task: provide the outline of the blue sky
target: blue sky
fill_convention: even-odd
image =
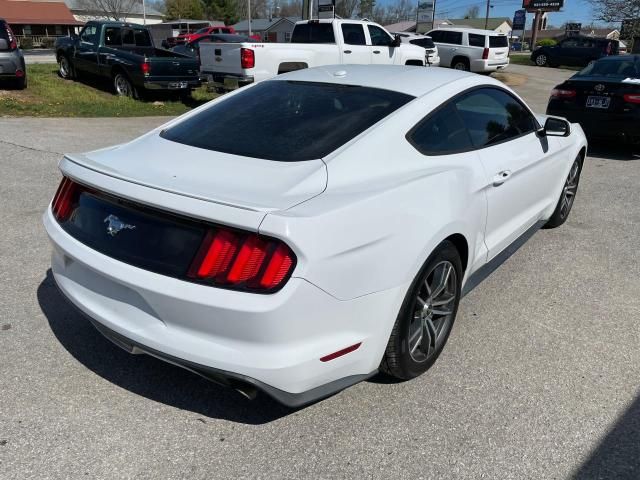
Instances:
[[[593,22],[593,14],[591,4],[586,0],[565,0],[565,5],[562,11],[551,13],[549,17],[549,23],[555,26],[559,26],[568,21],[573,21],[587,24]],[[480,7],[480,16],[484,18],[486,6],[486,0],[436,0],[436,18],[462,18],[470,6],[477,5]],[[506,17],[513,18],[514,11],[520,8],[522,4],[522,0],[491,0],[492,7],[490,13],[490,17]],[[527,14],[527,29],[532,23],[534,14]],[[395,0],[379,0],[379,2],[384,4],[393,2]]]

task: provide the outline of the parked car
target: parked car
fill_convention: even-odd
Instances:
[[[235,34],[234,28],[230,26],[208,26],[200,29],[195,32],[181,34],[176,37],[176,44],[187,43],[191,42],[201,37],[214,34]]]
[[[458,28],[435,29],[428,33],[438,47],[440,59],[440,66],[480,73],[489,73],[506,68],[509,64],[509,43],[506,35],[489,30]]]
[[[200,86],[198,61],[194,58],[154,47],[151,35],[145,27],[119,22],[108,22],[92,21],[87,23],[78,36],[59,38],[55,45],[60,77],[67,79],[73,79],[80,75],[88,74],[93,77],[108,78],[112,83],[116,93],[122,96],[138,97],[148,91],[173,91],[187,94],[194,88]]]
[[[64,178],[43,220],[53,247],[52,272],[59,289],[109,338],[129,352],[150,354],[253,396],[258,388],[288,406],[299,406],[323,398],[382,371],[403,380],[417,377],[436,361],[452,329],[461,296],[497,267],[509,249],[542,225],[556,228],[566,220],[574,201],[587,144],[580,126],[561,119],[533,114],[520,97],[502,83],[491,78],[444,69],[370,65],[340,65],[298,70],[222,97],[127,144],[80,155],[66,155],[59,164]]]
[[[538,66],[548,66],[555,67],[560,65],[575,66],[579,66],[583,67],[603,57],[611,55],[618,55],[619,49],[619,41],[610,39],[582,36],[572,36],[560,41],[558,44],[551,46],[542,46],[535,49],[532,53],[530,59]]]
[[[25,61],[22,52],[18,47],[15,37],[8,23],[4,20],[0,18],[0,81],[9,83],[18,89],[24,89],[27,85],[27,77]]]
[[[425,48],[427,56],[426,59],[428,66],[440,66],[440,60],[437,47],[431,38],[427,36],[403,32],[392,32],[392,35],[400,37],[403,43],[407,43]]]
[[[394,37],[379,25],[368,21],[334,19],[302,21],[295,24],[290,43],[264,43],[248,42],[236,44],[210,45],[201,45],[201,70],[211,84],[222,90],[232,90],[245,85],[265,80],[286,72],[322,65],[341,64],[372,64],[417,65],[424,66],[426,62],[426,53],[424,48],[402,43],[399,37]]]
[[[249,42],[252,40],[248,37],[243,35],[231,34],[216,34],[214,35],[209,35],[203,36],[191,41],[177,45],[171,49],[171,51],[192,57],[196,57],[199,58],[200,54],[200,45],[206,43],[236,43]]]
[[[632,144],[640,144],[640,55],[626,55],[605,57],[593,63],[552,90],[547,109],[548,114],[561,116],[581,125],[588,137],[620,141]]]

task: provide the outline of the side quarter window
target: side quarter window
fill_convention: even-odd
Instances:
[[[536,131],[537,122],[531,113],[517,99],[507,92],[497,88],[481,88],[472,91],[454,100],[457,112],[469,133],[474,147],[481,148],[506,141]]]
[[[444,155],[467,150],[472,149],[472,143],[465,126],[452,103],[448,103],[429,115],[414,127],[407,136],[408,140],[417,150],[426,155]]]

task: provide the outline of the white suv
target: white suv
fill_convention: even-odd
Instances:
[[[509,65],[509,45],[507,35],[488,30],[458,28],[434,29],[426,35],[431,37],[438,48],[441,66],[481,73],[488,73],[504,69]]]
[[[430,66],[440,66],[440,59],[438,51],[438,48],[431,37],[412,33],[402,32],[392,32],[392,34],[401,38],[402,43],[407,43],[419,46],[425,48],[426,52],[427,64]]]

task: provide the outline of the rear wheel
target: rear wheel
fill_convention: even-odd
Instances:
[[[582,159],[579,155],[573,163],[568,176],[565,182],[560,198],[552,215],[543,228],[554,228],[558,227],[564,223],[568,217],[573,205],[577,191],[579,182],[582,165]]]
[[[405,380],[417,377],[428,369],[437,359],[444,347],[451,331],[457,311],[461,292],[461,283],[463,272],[459,253],[451,242],[446,241],[439,245],[429,258],[414,281],[406,296],[392,331],[381,366],[382,371],[396,378]]]
[[[20,90],[24,90],[27,86],[27,77],[25,73],[23,76],[19,78],[15,81],[15,85],[16,89]]]
[[[133,86],[129,78],[123,73],[119,72],[115,74],[113,80],[114,88],[117,95],[125,97],[135,98],[135,91]]]
[[[546,54],[541,53],[541,54],[536,55],[534,61],[536,65],[541,67],[548,66],[549,62],[548,58]]]

